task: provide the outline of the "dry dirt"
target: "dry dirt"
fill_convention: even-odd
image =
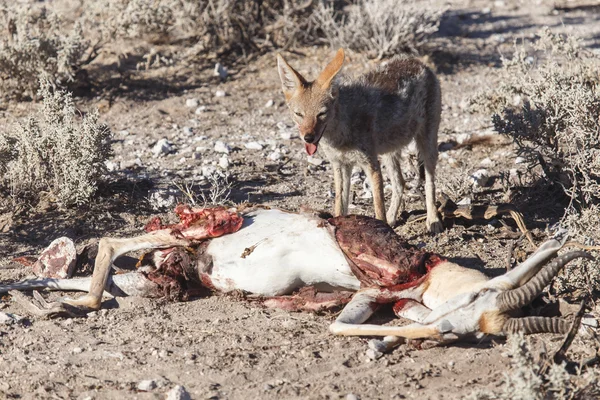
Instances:
[[[421,350],[404,346],[374,362],[366,358],[366,339],[330,336],[327,329],[335,314],[317,315],[270,310],[226,296],[214,296],[181,303],[124,297],[107,301],[102,310],[86,318],[50,320],[30,318],[19,324],[0,326],[0,398],[139,399],[162,398],[173,385],[183,385],[194,399],[307,398],[339,399],[352,394],[362,399],[391,398],[460,399],[479,389],[497,390],[508,365],[502,343],[487,342]],[[32,274],[30,269],[11,262],[14,257],[37,254],[55,238],[67,234],[80,245],[103,236],[136,235],[152,215],[160,214],[147,204],[148,189],[175,189],[174,181],[199,179],[202,167],[216,163],[221,155],[212,150],[217,139],[230,145],[231,200],[237,203],[247,201],[296,210],[303,204],[316,209],[332,209],[332,174],[330,164],[309,165],[300,140],[280,137],[281,123],[293,131],[280,89],[273,53],[234,66],[228,79],[223,83],[210,72],[184,66],[164,67],[127,78],[116,74],[111,81],[117,89],[104,91],[102,96],[78,99],[81,110],[97,106],[114,133],[115,170],[93,205],[83,210],[60,210],[49,201],[34,208],[20,207],[0,215],[0,282],[20,279]],[[494,182],[487,188],[476,188],[468,196],[479,202],[511,201],[522,210],[539,243],[548,236],[544,229],[560,215],[560,205],[547,200],[543,210],[518,191],[506,191],[499,177],[514,168],[526,168],[514,162],[516,155],[510,141],[491,132],[489,116],[468,113],[468,97],[496,83],[501,54],[511,55],[513,39],[529,37],[546,24],[556,31],[575,33],[593,50],[600,42],[600,9],[569,2],[570,9],[553,10],[552,2],[452,1],[428,60],[436,68],[443,88],[443,111],[440,144],[474,135],[487,135],[488,143],[455,149],[441,148],[437,188],[443,189],[485,164]],[[426,233],[422,222],[398,226],[397,231],[411,242],[475,268],[498,274],[505,269],[509,240],[498,222],[447,222],[445,232],[433,238]],[[304,48],[285,55],[291,64],[312,76],[333,53],[327,48]],[[32,103],[10,103],[0,113],[1,129],[38,107]],[[373,67],[373,62],[357,54],[350,54],[346,62],[348,73],[355,74]],[[164,136],[174,144],[173,153],[157,158],[151,152],[153,145]],[[357,185],[353,212],[372,214],[370,200],[359,198],[363,188]],[[26,315],[7,295],[0,300],[0,311]],[[560,338],[542,334],[531,339],[554,348]],[[155,379],[158,387],[150,392],[137,391],[139,381]],[[591,344],[578,340],[573,347],[575,359],[590,349]],[[194,97],[207,108],[197,116],[185,101]],[[280,161],[268,160],[273,145],[285,151]],[[414,195],[406,210],[423,210],[424,204]],[[257,140],[265,145],[264,150],[249,150],[243,144]],[[384,311],[375,322],[390,322],[392,313]],[[106,54],[97,64],[111,65],[114,55]],[[517,247],[522,255],[532,250],[525,241]],[[193,135],[182,134],[184,126],[193,128]],[[225,90],[226,97],[215,97],[216,90]],[[505,220],[511,231],[517,230],[511,220]],[[273,107],[264,106],[273,99]]]

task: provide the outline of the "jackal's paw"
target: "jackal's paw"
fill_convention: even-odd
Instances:
[[[433,234],[437,234],[443,232],[444,228],[442,222],[438,219],[431,219],[431,221],[428,217],[427,222],[427,227],[429,232]]]
[[[65,298],[63,301],[65,303],[83,310],[86,309],[89,311],[94,311],[100,309],[102,300],[88,294],[76,299]]]
[[[368,342],[368,348],[382,353],[386,353],[392,351],[396,347],[397,347],[405,342],[404,338],[393,336],[385,336],[383,340],[377,339],[373,339]]]

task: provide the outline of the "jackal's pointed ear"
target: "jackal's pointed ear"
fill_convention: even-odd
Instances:
[[[316,82],[319,86],[325,89],[330,87],[333,80],[342,68],[345,56],[344,51],[341,47],[337,52],[334,58],[325,68],[321,73],[317,79]]]
[[[282,83],[282,88],[287,101],[290,99],[296,90],[306,85],[306,80],[295,70],[288,64],[280,54],[277,55],[278,72]]]

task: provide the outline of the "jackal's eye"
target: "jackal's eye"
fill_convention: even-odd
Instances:
[[[317,118],[322,119],[326,117],[327,113],[325,110],[324,112],[320,112],[317,116]]]
[[[294,112],[295,115],[300,118],[302,118],[305,116],[300,112]]]

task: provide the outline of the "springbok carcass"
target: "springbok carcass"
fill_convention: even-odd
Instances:
[[[541,245],[528,259],[505,274],[492,279],[480,272],[451,262],[438,255],[420,250],[404,241],[387,225],[375,219],[362,216],[346,216],[326,218],[310,213],[294,213],[268,208],[251,208],[238,212],[222,208],[200,209],[178,206],[176,210],[182,222],[175,225],[163,225],[159,219],[152,220],[146,227],[148,233],[134,238],[104,238],[100,240],[92,278],[78,279],[41,279],[0,286],[0,291],[46,288],[60,290],[89,290],[88,294],[76,300],[66,299],[67,304],[90,310],[100,309],[104,290],[119,295],[157,297],[202,287],[221,292],[242,291],[262,298],[266,305],[294,309],[316,309],[345,304],[342,312],[329,329],[335,335],[390,336],[377,345],[387,349],[404,339],[431,339],[444,343],[469,336],[502,335],[513,332],[535,333],[544,332],[565,333],[570,325],[564,319],[536,317],[513,318],[512,313],[532,301],[567,262],[578,257],[591,258],[586,252],[578,251],[556,256],[567,240],[564,231]],[[146,249],[155,249],[141,259],[142,266],[135,272],[110,276],[111,265],[116,258],[126,253]],[[393,303],[396,314],[414,322],[404,326],[385,326],[364,324],[383,303]]]

